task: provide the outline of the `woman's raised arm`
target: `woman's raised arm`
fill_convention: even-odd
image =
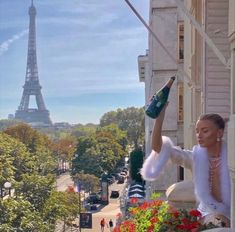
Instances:
[[[161,150],[162,144],[162,127],[165,115],[165,111],[167,107],[168,103],[164,106],[164,107],[159,116],[155,119],[154,126],[152,134],[152,143],[151,141],[152,146],[152,150],[156,151],[158,154]]]

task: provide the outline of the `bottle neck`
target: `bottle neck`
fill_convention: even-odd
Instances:
[[[171,88],[172,85],[175,79],[175,76],[172,76],[168,81],[166,84],[167,87],[170,88]]]

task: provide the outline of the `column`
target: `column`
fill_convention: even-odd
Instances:
[[[231,227],[235,229],[235,152],[234,154],[235,149],[235,145],[234,141],[235,135],[235,1],[233,0],[229,0],[229,34],[228,32],[230,42],[231,54],[231,112],[229,121],[228,126],[228,161],[231,179],[231,192],[232,190],[231,197]]]

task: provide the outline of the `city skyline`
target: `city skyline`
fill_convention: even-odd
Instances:
[[[100,3],[94,0],[87,0],[64,2],[60,0],[50,1],[49,0],[33,1],[37,11],[36,19],[37,51],[39,78],[46,106],[53,122],[86,123],[99,123],[100,116],[109,111],[133,106],[141,108],[144,104],[144,84],[139,82],[137,59],[138,55],[144,54],[147,47],[147,39],[148,33],[128,7],[124,0],[115,1],[105,0]],[[0,119],[7,118],[7,114],[14,114],[19,105],[25,79],[28,39],[28,28],[29,20],[28,11],[31,1],[3,0],[0,4],[1,15],[0,40],[0,80],[1,84],[0,101]],[[148,21],[148,3],[143,0],[133,0],[132,3],[140,13]]]

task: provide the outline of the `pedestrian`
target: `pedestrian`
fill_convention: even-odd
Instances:
[[[167,162],[169,160],[179,165],[192,170],[196,197],[199,203],[198,208],[202,216],[204,222],[212,221],[216,218],[221,220],[225,226],[229,226],[230,222],[230,200],[231,190],[229,172],[227,161],[227,145],[222,139],[225,127],[225,123],[222,117],[217,114],[204,114],[199,117],[196,123],[196,136],[198,144],[194,146],[192,150],[181,149],[181,148],[174,145],[170,138],[163,136],[161,132],[167,105],[166,105],[155,122],[152,135],[152,152],[145,161],[141,170],[141,174],[145,180],[153,181],[159,176],[160,172]]]
[[[101,232],[104,232],[104,228],[106,223],[104,218],[102,218],[102,220],[100,222]]]
[[[113,230],[113,223],[112,219],[109,220],[109,224],[110,232],[114,231]]]

